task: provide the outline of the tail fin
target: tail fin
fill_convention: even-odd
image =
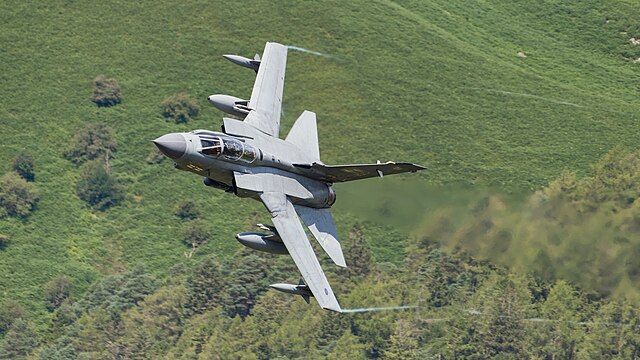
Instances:
[[[307,157],[309,157],[311,162],[319,161],[320,157],[317,132],[316,115],[314,112],[304,111],[296,121],[285,140],[292,143],[302,150]]]

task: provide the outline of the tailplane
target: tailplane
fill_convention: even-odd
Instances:
[[[294,205],[296,211],[316,239],[335,264],[341,267],[347,267],[340,243],[339,242],[337,232],[331,213],[329,209],[319,209],[311,208],[299,205]]]

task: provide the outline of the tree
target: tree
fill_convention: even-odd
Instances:
[[[197,208],[193,201],[188,200],[184,201],[177,205],[175,212],[176,216],[182,219],[188,219],[192,220],[197,218],[200,215]]]
[[[122,354],[124,346],[120,340],[122,325],[118,319],[114,319],[105,308],[98,308],[84,314],[79,318],[75,325],[73,341],[73,347],[80,353],[91,359],[107,359],[122,358]]]
[[[589,331],[582,345],[584,350],[579,353],[585,358],[597,359],[610,359],[614,358],[629,359],[638,359],[640,356],[640,309],[632,302],[625,300],[612,300],[603,304],[598,310],[594,317],[593,321],[588,322]]]
[[[123,354],[127,358],[159,358],[172,346],[176,343],[183,330],[183,322],[186,318],[184,305],[186,298],[186,290],[182,285],[162,287],[154,293],[149,295],[135,307],[128,310],[122,317],[125,329],[124,338],[125,349]]]
[[[22,305],[12,300],[7,300],[0,303],[0,334],[5,333],[10,328],[14,321],[18,319],[25,318],[26,312]]]
[[[207,227],[207,223],[203,220],[195,220],[187,223],[183,230],[183,242],[191,247],[191,251],[185,254],[186,258],[191,258],[198,247],[205,243],[208,239],[210,235]]]
[[[0,358],[5,359],[22,359],[31,353],[38,344],[38,340],[31,324],[21,318],[16,320],[15,320],[7,332],[5,339],[4,347],[0,353]]]
[[[68,336],[64,335],[55,341],[55,343],[43,349],[43,351],[38,354],[38,360],[59,360],[78,359],[78,354],[73,346],[72,341]]]
[[[226,278],[226,274],[222,272],[222,268],[218,262],[212,257],[207,257],[194,267],[191,275],[187,280],[189,292],[186,306],[193,313],[202,314],[220,304],[223,296],[222,292],[225,285]]]
[[[34,181],[35,178],[33,156],[29,153],[25,151],[17,155],[13,162],[13,167],[14,171],[24,179],[28,181]]]
[[[27,217],[34,209],[39,199],[38,193],[34,185],[29,183],[14,172],[9,172],[0,178],[0,217],[8,216]]]
[[[118,204],[123,200],[124,196],[121,188],[108,172],[106,168],[101,161],[94,161],[86,165],[76,187],[76,192],[80,199],[84,200],[91,207],[96,210],[105,210],[110,207]]]
[[[258,329],[252,317],[248,317],[243,319],[237,315],[231,322],[226,330],[221,337],[216,333],[208,339],[207,343],[203,348],[200,358],[209,359],[251,359],[256,360],[263,357],[259,357],[259,349],[264,341],[264,337],[258,332]]]
[[[107,78],[103,75],[98,75],[94,80],[95,87],[93,93],[92,100],[97,106],[102,107],[107,107],[115,105],[121,102],[122,100],[120,87],[116,79]]]
[[[384,359],[411,359],[416,358],[418,343],[416,330],[411,322],[405,319],[401,319],[396,322],[396,327],[394,333],[390,339],[390,345],[384,352]]]
[[[506,276],[502,275],[492,284],[482,292],[481,297],[483,302],[482,315],[479,319],[479,325],[477,329],[477,337],[481,345],[483,358],[491,358],[499,356],[514,356],[518,358],[524,358],[523,345],[523,338],[525,334],[523,326],[524,308],[527,303],[529,295],[524,288],[520,286]]]
[[[326,358],[330,360],[349,359],[361,359],[365,357],[365,350],[366,346],[360,343],[358,337],[352,334],[351,329],[345,329],[341,337],[337,340],[336,344],[333,350]],[[409,357],[406,357],[402,359],[409,359]]]
[[[76,134],[70,143],[67,150],[64,154],[65,158],[76,164],[80,164],[100,157],[108,161],[112,154],[117,149],[114,132],[112,128],[105,124],[88,124]]]
[[[49,304],[48,306],[49,310],[53,310],[59,307],[66,298],[68,298],[72,287],[71,279],[67,276],[63,275],[52,279],[47,283],[45,287],[46,295],[46,299]]]
[[[582,319],[584,304],[579,292],[566,282],[562,280],[558,280],[550,290],[547,299],[541,307],[541,311],[544,318],[550,320],[539,334],[543,337],[537,341],[544,345],[540,348],[546,353],[546,357],[571,359],[575,357],[576,351],[576,344],[580,343],[584,336],[584,330],[580,323]]]
[[[177,123],[186,123],[198,116],[200,109],[195,99],[189,95],[184,93],[179,93],[165,98],[161,104],[162,114],[165,118],[173,120]]]
[[[360,225],[356,224],[349,233],[349,244],[345,252],[347,259],[348,267],[339,269],[338,273],[348,276],[348,278],[355,280],[355,277],[366,277],[371,273],[374,267],[374,262],[373,257]]]
[[[214,309],[203,314],[190,317],[188,321],[188,325],[183,327],[183,331],[180,337],[176,343],[163,358],[168,359],[205,359],[206,357],[201,355],[206,346],[209,339],[212,341],[211,346],[214,347],[221,342],[224,336],[224,327],[228,319],[222,315],[218,309]],[[215,356],[209,356],[208,359],[215,359]],[[220,357],[219,352],[214,352]]]
[[[124,274],[105,276],[91,286],[81,299],[74,304],[79,313],[87,312],[92,309],[99,308],[107,309],[112,316],[117,318],[122,311],[134,306],[139,302],[143,300],[145,296],[152,293],[157,287],[156,280],[153,276],[146,274],[142,266],[137,266],[132,270]]]
[[[252,253],[248,253],[240,252],[233,260],[233,267],[228,279],[232,279],[232,283],[225,289],[225,296],[223,299],[223,308],[227,315],[231,317],[239,314],[243,319],[248,315],[255,304],[258,296],[267,289],[267,267],[264,259]]]

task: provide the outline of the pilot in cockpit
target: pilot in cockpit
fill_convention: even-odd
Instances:
[[[221,155],[222,151],[222,147],[221,143],[219,139],[213,139],[209,140],[201,139],[202,151],[203,154],[217,157]]]

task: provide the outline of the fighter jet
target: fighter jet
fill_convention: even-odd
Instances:
[[[235,55],[223,55],[235,64],[257,71],[257,75],[249,101],[226,95],[212,95],[207,98],[213,106],[234,117],[223,117],[222,131],[197,130],[186,133],[170,133],[153,140],[159,150],[174,161],[175,168],[203,176],[205,185],[226,191],[242,198],[252,198],[262,202],[271,215],[274,226],[258,224],[267,233],[244,232],[237,235],[236,239],[245,246],[265,252],[291,255],[304,280],[297,284],[272,284],[272,288],[288,293],[300,295],[309,303],[309,298],[314,297],[321,308],[341,313],[341,308],[324,273],[301,223],[301,219],[324,250],[337,266],[347,267],[330,209],[337,199],[331,184],[361,179],[421,170],[426,168],[417,164],[388,162],[375,164],[327,165],[320,160],[315,112],[303,111],[284,140],[279,138],[279,133],[287,53],[287,46],[267,42],[262,56],[250,59]]]

